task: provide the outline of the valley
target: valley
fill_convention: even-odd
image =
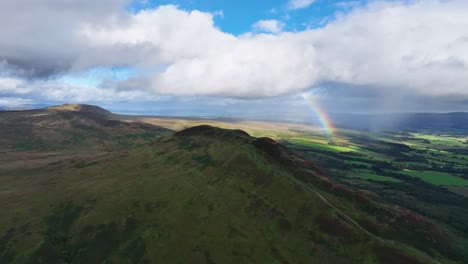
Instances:
[[[299,263],[321,262],[348,263],[463,263],[466,258],[467,232],[464,222],[467,218],[466,201],[466,165],[463,152],[466,140],[463,136],[411,133],[374,133],[337,129],[332,137],[322,133],[320,128],[307,125],[237,120],[214,120],[121,116],[88,106],[67,105],[43,110],[0,113],[2,147],[0,157],[0,197],[3,201],[0,216],[0,263],[152,263],[167,260],[177,263],[189,259],[194,263],[235,263],[242,262]]]

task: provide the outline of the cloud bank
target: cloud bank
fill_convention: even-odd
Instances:
[[[463,0],[377,1],[338,16],[323,27],[296,32],[284,32],[282,22],[261,21],[253,26],[253,31],[237,36],[224,32],[214,24],[214,14],[195,10],[189,11],[170,5],[130,13],[125,8],[129,1],[119,0],[89,1],[30,0],[8,0],[0,2],[0,96],[20,97],[26,93],[40,94],[44,97],[51,93],[57,97],[79,96],[81,87],[66,87],[56,79],[65,74],[75,73],[99,67],[129,67],[137,71],[129,80],[103,82],[99,87],[89,87],[83,90],[110,97],[133,93],[148,94],[202,95],[248,99],[298,93],[319,86],[332,88],[337,84],[342,87],[376,90],[383,94],[422,96],[446,96],[451,95],[468,96],[468,30],[468,2]],[[293,1],[298,8],[313,1]]]

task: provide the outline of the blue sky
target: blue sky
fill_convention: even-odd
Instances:
[[[290,0],[245,0],[231,1],[209,0],[137,0],[130,3],[126,8],[133,13],[137,13],[143,10],[152,10],[165,5],[175,5],[180,9],[188,11],[197,10],[213,14],[215,26],[224,32],[238,36],[244,34],[255,31],[254,26],[256,22],[263,20],[276,20],[284,24],[284,31],[294,32],[303,31],[312,28],[317,28],[325,26],[329,20],[333,20],[335,16],[344,14],[349,11],[366,3],[361,0],[346,1],[340,0],[304,0],[304,6],[298,7],[293,7]],[[82,86],[98,86],[105,80],[111,80],[120,81],[125,80],[133,76],[136,70],[134,68],[122,67],[114,67],[110,68],[102,67],[98,67],[93,69],[63,76],[62,80],[68,84]]]
[[[128,9],[134,12],[144,9],[149,9],[168,4],[176,5],[185,10],[198,10],[218,14],[215,18],[216,25],[222,30],[231,34],[238,35],[251,31],[253,24],[260,20],[273,19],[283,21],[286,25],[285,31],[300,31],[309,28],[319,27],[324,25],[326,21],[334,18],[336,14],[345,13],[353,8],[361,5],[366,2],[359,0],[346,1],[340,0],[317,0],[313,1],[308,5],[302,8],[292,9],[288,0],[240,0],[232,1],[210,0],[144,0],[142,1],[136,1],[129,5]]]
[[[0,105],[83,103],[96,104],[119,112],[167,115],[248,117],[255,118],[286,117],[290,119],[309,118],[302,94],[309,92],[325,111],[339,113],[468,111],[468,15],[468,1],[464,0],[259,0],[254,1],[186,0],[82,0],[78,1],[36,0],[5,0],[0,3]]]

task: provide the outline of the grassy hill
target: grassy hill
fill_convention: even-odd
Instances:
[[[189,128],[173,134],[157,127],[114,120],[106,112],[67,106],[36,111],[20,112],[0,115],[3,125],[0,131],[9,139],[0,162],[0,263],[271,263],[438,263],[456,263],[460,258],[460,253],[450,236],[441,228],[415,213],[386,203],[374,194],[355,190],[336,183],[324,176],[316,166],[282,145],[268,138],[255,138],[240,130],[229,130],[206,126]],[[113,138],[125,135],[143,134],[150,130],[154,136],[150,138],[142,137],[128,145],[115,142]],[[43,139],[44,145],[32,145],[29,149],[14,148],[15,144],[30,137]],[[79,133],[83,124],[91,132],[78,142],[65,142],[70,133]],[[85,148],[100,149],[99,155],[87,155]],[[28,131],[17,138],[12,131]],[[22,163],[12,157],[28,157]],[[56,133],[57,126],[65,129]],[[71,151],[77,155],[63,155]],[[108,122],[115,124],[109,128]]]
[[[104,150],[109,150],[120,147],[127,147],[146,142],[159,136],[171,133],[171,131],[157,126],[135,122],[124,122],[113,119],[111,113],[97,106],[68,104],[36,110],[5,112],[0,112],[0,144],[2,152],[19,150],[28,151],[77,151],[81,150],[85,152]]]

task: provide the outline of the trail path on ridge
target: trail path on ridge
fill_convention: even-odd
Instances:
[[[368,235],[383,243],[387,243],[398,246],[410,249],[417,252],[422,256],[423,256],[432,263],[441,264],[439,261],[433,258],[427,254],[421,251],[397,241],[384,239],[373,234],[364,228],[358,223],[345,213],[339,209],[330,202],[320,193],[304,183],[292,176],[285,174],[287,176],[291,178],[295,182],[314,194],[317,197],[324,202],[347,220],[354,225],[359,229]]]

